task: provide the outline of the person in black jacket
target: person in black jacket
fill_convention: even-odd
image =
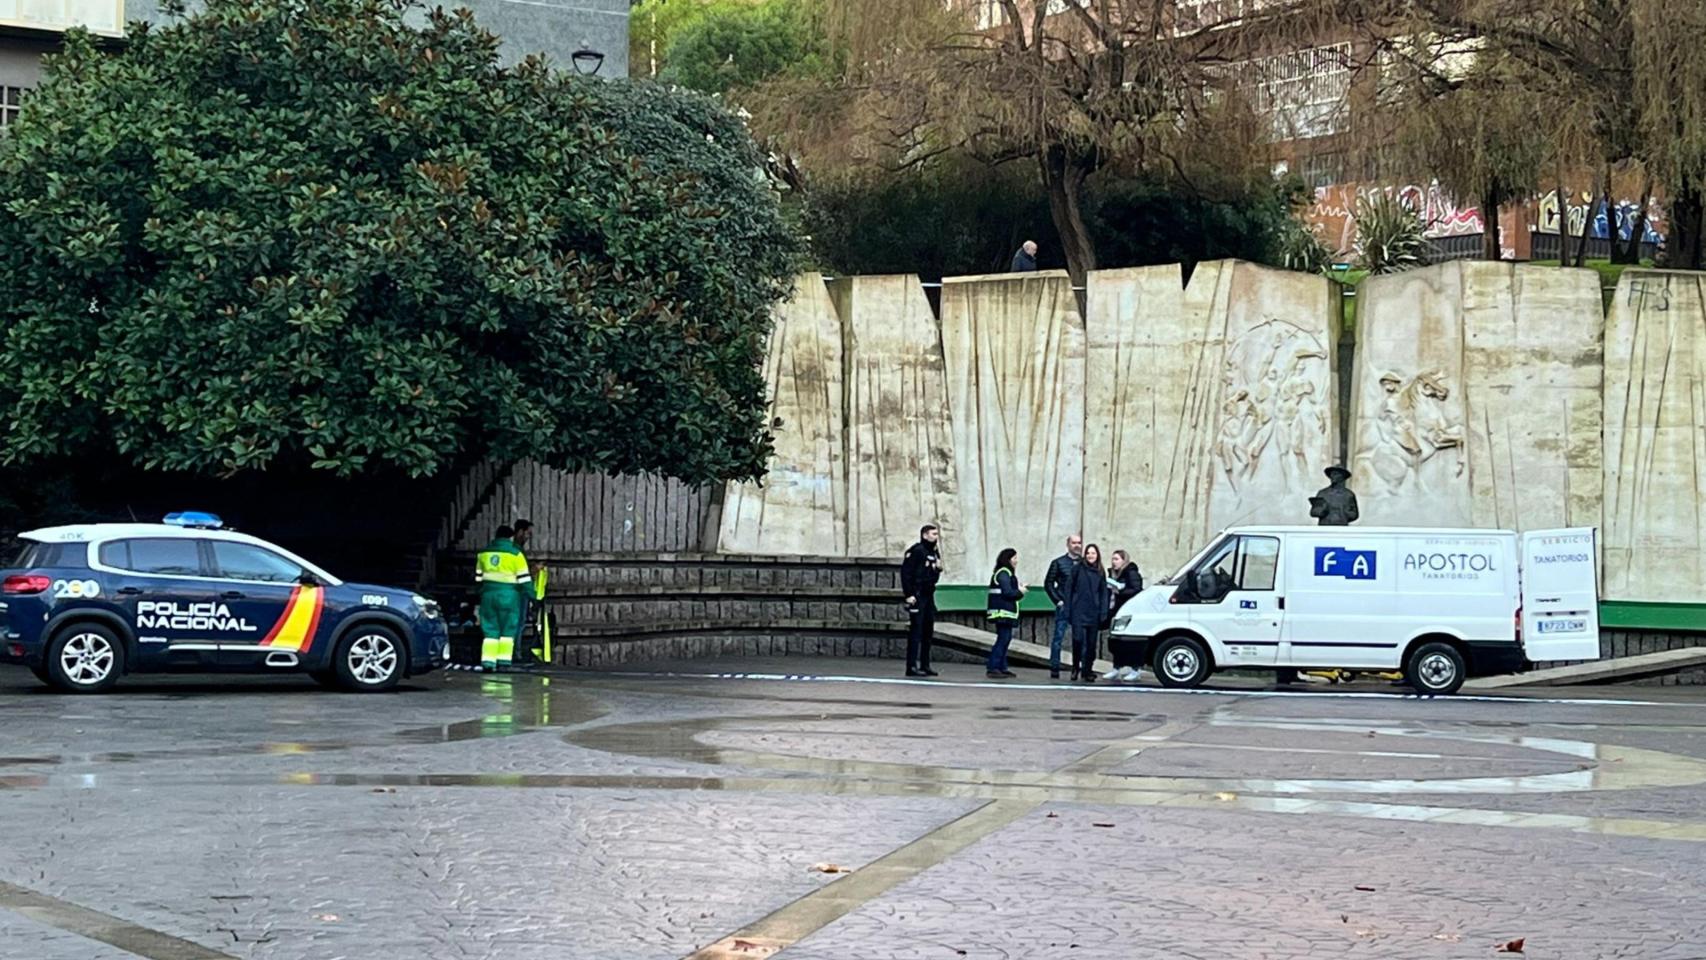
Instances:
[[[1034,272],[1038,270],[1036,258],[1038,246],[1034,241],[1028,240],[1023,242],[1012,258],[1009,272]]]
[[[1067,537],[1066,544],[1067,552],[1052,561],[1043,581],[1045,593],[1056,606],[1053,631],[1050,644],[1050,674],[1053,679],[1059,679],[1063,640],[1071,630],[1065,605],[1065,584],[1083,551],[1083,540],[1080,534],[1072,534]]]
[[[1142,646],[1140,642],[1110,634],[1109,641],[1110,652],[1115,668],[1103,675],[1103,679],[1112,680],[1135,681],[1139,679],[1141,666]],[[1117,550],[1112,553],[1112,574],[1120,585],[1114,597],[1109,617],[1143,589],[1143,580],[1138,566],[1130,560],[1129,554],[1123,550]]]
[[[1005,679],[1017,676],[1008,669],[1007,655],[1014,629],[1019,619],[1018,604],[1026,592],[1026,587],[1017,579],[1016,572],[1018,551],[1010,547],[1002,550],[998,555],[987,592],[986,617],[996,630],[996,638],[986,662],[986,676],[991,679]]]
[[[934,593],[940,576],[939,529],[935,524],[922,526],[919,542],[907,550],[903,558],[900,575],[901,588],[910,620],[906,677],[933,677],[939,675],[931,669],[930,657],[936,611]]]
[[[1102,566],[1099,548],[1093,544],[1085,547],[1083,556],[1073,568],[1066,582],[1064,604],[1073,635],[1073,679],[1085,682],[1095,682],[1094,665],[1099,646],[1099,632],[1107,617],[1112,595]]]

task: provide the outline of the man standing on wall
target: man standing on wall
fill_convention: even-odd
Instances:
[[[1055,605],[1055,619],[1050,645],[1050,674],[1053,679],[1059,679],[1062,643],[1069,629],[1068,613],[1064,604],[1066,582],[1083,551],[1083,537],[1075,533],[1066,538],[1067,552],[1052,562],[1044,579],[1044,588],[1047,595]]]
[[[1038,246],[1035,241],[1028,240],[1023,242],[1011,261],[1010,272],[1034,272],[1039,269],[1035,258],[1038,251]]]
[[[931,668],[930,659],[936,609],[934,596],[940,573],[939,527],[928,523],[920,530],[920,541],[907,550],[902,561],[900,580],[906,608],[910,618],[906,677],[933,677],[938,675]]]
[[[509,669],[513,658],[515,642],[520,633],[527,592],[531,586],[531,579],[525,558],[516,542],[516,533],[513,527],[504,524],[495,531],[494,539],[477,557],[475,578],[481,589],[479,616],[482,633],[481,669],[490,672]]]

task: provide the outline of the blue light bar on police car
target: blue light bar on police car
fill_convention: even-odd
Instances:
[[[221,518],[211,513],[199,511],[181,511],[168,514],[163,520],[163,524],[191,528],[202,528],[217,529],[223,526]]]

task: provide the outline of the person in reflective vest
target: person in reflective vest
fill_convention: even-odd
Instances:
[[[986,660],[986,676],[991,679],[1005,679],[1017,676],[1008,669],[1007,655],[1014,629],[1019,619],[1018,604],[1026,592],[1026,587],[1016,578],[1017,552],[1015,548],[1004,548],[998,556],[987,592],[986,617],[995,628],[997,637]]]
[[[531,578],[525,557],[514,540],[515,530],[507,524],[497,528],[494,539],[477,557],[475,577],[481,588],[479,615],[482,632],[481,667],[488,672],[510,668],[517,637],[521,635],[522,619],[531,588]]]

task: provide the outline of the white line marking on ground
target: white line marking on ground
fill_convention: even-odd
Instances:
[[[1210,689],[1185,689],[1121,685],[1094,686],[1038,683],[972,682],[890,677],[871,677],[840,675],[752,673],[745,672],[701,673],[627,671],[609,671],[595,675],[632,678],[716,680],[738,680],[772,682],[839,683],[1020,690],[1069,691],[1076,693],[1159,695],[1195,695],[1232,697],[1412,700],[1440,700],[1444,702],[1477,702],[1601,706],[1688,706],[1697,708],[1699,704],[1621,699],[1543,698],[1460,693],[1442,697],[1426,697],[1413,693],[1401,693],[1300,690],[1290,691]]]

